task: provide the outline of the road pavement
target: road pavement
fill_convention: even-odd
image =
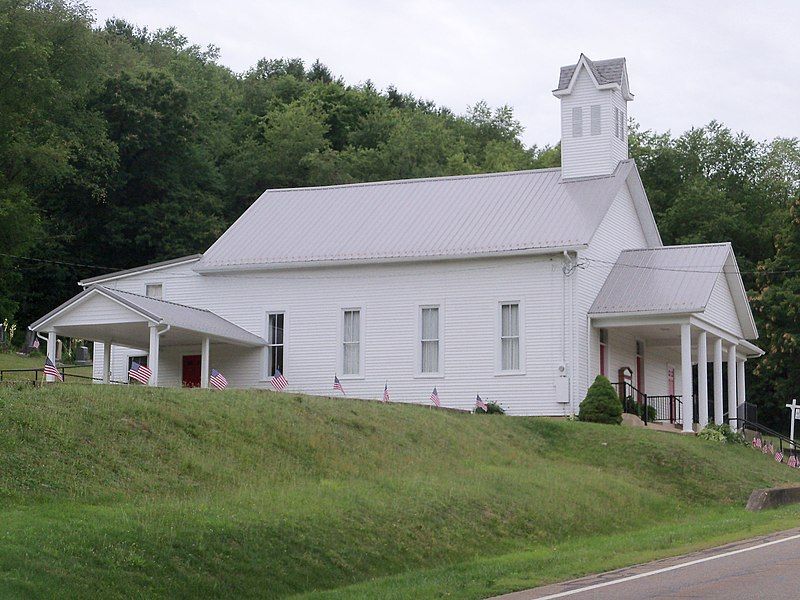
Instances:
[[[757,600],[800,599],[800,528],[674,558],[666,559],[567,582],[500,596],[495,600],[554,600],[561,597],[570,600],[635,600],[650,599]]]

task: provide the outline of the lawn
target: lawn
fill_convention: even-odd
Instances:
[[[14,352],[0,352],[0,370],[13,369],[43,369],[45,358],[44,354],[38,353],[31,357],[26,356],[22,356]],[[79,375],[83,377],[92,377],[92,366],[74,367],[69,365],[66,370],[67,375],[66,380],[67,383],[87,383],[81,378],[69,376],[71,375]],[[34,379],[34,373],[29,371],[27,372],[5,372],[3,375],[3,381],[14,380],[28,381]],[[41,379],[42,375],[40,371],[37,378]]]
[[[41,389],[0,387],[0,597],[259,597],[478,598],[796,524],[800,511],[794,508],[755,514],[741,508],[753,487],[800,482],[800,473],[752,450],[647,430],[545,419],[466,415],[421,407],[260,392],[51,385]]]

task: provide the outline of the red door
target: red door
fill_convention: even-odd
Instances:
[[[201,380],[201,355],[184,355],[182,365],[182,385],[185,387],[199,387]]]

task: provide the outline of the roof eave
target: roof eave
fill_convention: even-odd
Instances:
[[[526,248],[511,250],[482,252],[446,255],[436,255],[364,258],[320,260],[306,260],[260,263],[231,264],[212,266],[198,266],[193,269],[196,273],[209,274],[231,272],[279,270],[313,268],[324,268],[370,264],[400,264],[434,262],[487,258],[498,258],[518,256],[536,256],[581,251],[589,246],[585,243],[578,243],[538,248]]]
[[[109,281],[124,278],[129,276],[141,274],[166,268],[197,261],[202,258],[203,254],[194,254],[186,256],[141,266],[80,280],[77,285],[84,287]]]

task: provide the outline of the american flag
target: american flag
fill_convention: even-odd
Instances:
[[[768,451],[770,454],[774,454],[775,453],[774,446],[770,441],[767,446],[768,450]]]
[[[339,390],[342,394],[346,394],[341,383],[336,374],[334,378],[333,389],[335,390]]]
[[[477,395],[476,400],[476,409],[479,408],[483,410],[484,412],[488,412],[488,407],[487,403],[483,401],[479,395]]]
[[[441,405],[438,393],[436,387],[434,387],[430,397],[431,402],[438,407],[442,406]]]
[[[762,442],[761,438],[757,437],[755,437],[752,442],[754,448],[761,448],[762,444]]]
[[[219,390],[225,389],[228,385],[228,381],[217,369],[211,369],[211,375],[209,379],[209,384],[213,387]]]
[[[142,384],[146,385],[151,377],[152,373],[151,369],[135,361],[133,361],[130,368],[128,373],[129,377],[138,381]]]
[[[795,468],[798,467],[798,461],[797,456],[793,455],[789,457],[788,462],[788,466]]]
[[[38,339],[36,338],[35,337],[32,344],[32,348],[34,349],[38,349],[40,347],[40,343]]]
[[[783,457],[783,453],[779,451],[775,453],[774,457],[777,462],[782,462]]]
[[[288,387],[288,382],[279,369],[276,368],[275,373],[271,379],[271,383],[274,389],[278,391],[281,391]]]
[[[47,356],[45,363],[43,371],[45,375],[54,376],[58,381],[63,382],[63,378],[61,374],[51,360]]]
[[[387,383],[386,381],[382,400],[384,403],[388,403],[390,400],[389,392],[388,391],[388,381]]]

